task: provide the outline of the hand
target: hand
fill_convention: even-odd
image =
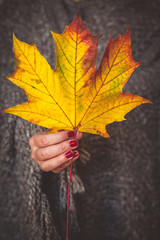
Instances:
[[[31,157],[34,161],[38,163],[39,166],[42,170],[47,172],[50,171],[57,173],[61,172],[64,169],[70,165],[72,157],[74,162],[79,156],[79,155],[78,151],[72,151],[78,147],[78,140],[82,138],[82,134],[81,132],[77,132],[76,137],[76,139],[72,138],[74,137],[74,132],[68,131],[62,131],[64,132],[50,133],[51,134],[45,133],[40,133],[36,134],[30,138],[29,143],[31,147]]]

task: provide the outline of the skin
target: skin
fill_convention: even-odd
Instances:
[[[69,131],[61,131],[63,132],[51,133],[52,134],[44,133],[40,133],[36,134],[30,138],[29,142],[31,149],[31,157],[39,166],[42,170],[47,172],[51,171],[55,173],[59,173],[71,164],[71,160],[73,157],[73,161],[75,161],[79,156],[79,152],[75,150],[78,146],[78,141],[81,139],[83,134],[81,132],[77,132],[76,136],[76,140],[68,135]],[[73,147],[69,144],[74,141],[75,140],[77,144],[77,146]],[[66,155],[69,151],[69,158],[68,159]],[[70,156],[71,154],[74,156]]]

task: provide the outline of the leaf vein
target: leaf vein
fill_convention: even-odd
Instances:
[[[16,40],[17,45],[19,48],[23,55],[26,59],[33,70],[33,72],[34,70],[36,74],[41,81],[44,87],[48,92],[51,97],[56,103],[59,107],[60,109],[68,120],[73,127],[73,125],[71,121],[67,115],[58,103],[53,97],[50,93],[48,89],[46,87],[42,80],[33,67],[28,59],[23,52],[17,41]]]
[[[108,112],[114,110],[112,109],[118,108],[125,105],[130,104],[132,104],[138,102],[142,102],[140,101],[136,101],[132,102],[129,102],[128,104],[128,102],[114,107],[105,111],[93,118],[88,121],[82,125],[81,123],[81,126],[83,126],[91,121],[92,121],[102,115]],[[122,101],[122,100],[121,99],[121,101]]]

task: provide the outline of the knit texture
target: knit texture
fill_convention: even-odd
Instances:
[[[119,33],[123,34],[130,24],[134,60],[145,63],[134,72],[123,91],[142,96],[154,102],[154,105],[145,104],[127,114],[127,121],[119,123],[114,123],[107,127],[112,137],[108,139],[86,133],[80,143],[80,157],[73,165],[73,172],[71,188],[69,230],[70,240],[153,240],[158,240],[160,233],[159,227],[160,217],[160,142],[159,138],[160,134],[160,85],[159,81],[160,71],[160,46],[159,42],[160,36],[160,4],[159,0],[150,1],[146,0],[114,0],[85,0],[78,4],[71,0],[48,0],[44,1],[36,0],[0,0],[0,60],[1,76],[10,74],[14,71],[12,47],[12,32],[22,41],[29,43],[35,42],[39,50],[54,69],[55,63],[55,50],[50,30],[59,33],[63,32],[64,28],[73,20],[78,9],[82,18],[87,24],[93,35],[103,34],[98,49],[98,65],[110,35],[116,38]],[[0,240],[65,240],[67,192],[69,173],[69,168],[59,174],[42,172],[30,156],[31,152],[28,142],[30,137],[38,132],[47,130],[12,115],[0,113],[0,224]],[[26,101],[26,97],[22,90],[8,80],[0,77],[0,99],[1,109],[7,108]]]

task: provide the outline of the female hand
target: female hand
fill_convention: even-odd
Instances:
[[[58,173],[70,165],[72,157],[74,162],[79,156],[79,155],[78,151],[72,151],[78,147],[78,140],[82,138],[82,133],[77,131],[76,138],[77,139],[73,139],[74,135],[74,132],[70,131],[62,131],[64,132],[50,133],[52,134],[44,133],[40,133],[36,134],[30,138],[29,143],[31,147],[31,157],[34,161],[38,163],[39,167],[44,171],[49,172],[47,171],[51,171],[55,173]]]

